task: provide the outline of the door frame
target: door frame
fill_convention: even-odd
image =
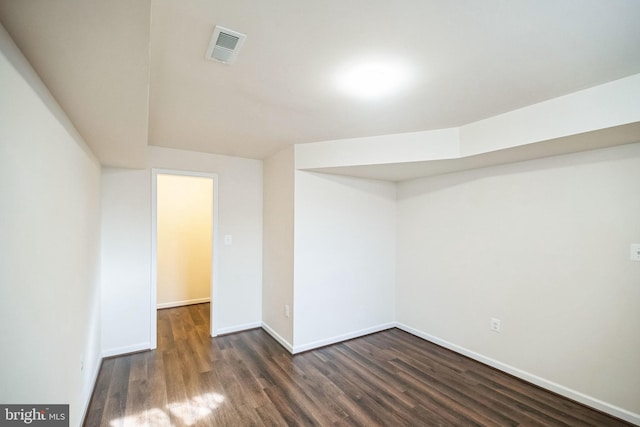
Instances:
[[[152,177],[151,181],[152,185],[151,198],[152,207],[151,254],[151,281],[150,304],[151,313],[150,326],[150,348],[153,349],[157,348],[157,288],[158,284],[157,267],[157,175],[171,175],[210,178],[213,182],[212,213],[213,211],[212,226],[212,250],[210,288],[211,303],[210,304],[210,336],[215,337],[217,334],[217,323],[216,314],[220,311],[218,310],[219,302],[217,297],[218,271],[218,233],[218,204],[218,175],[214,173],[209,173],[157,168],[151,168]]]

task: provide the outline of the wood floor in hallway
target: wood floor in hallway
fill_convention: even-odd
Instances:
[[[104,359],[85,422],[85,426],[158,426],[504,426],[627,426],[631,425],[556,395],[397,329],[393,329],[293,356],[261,329],[257,329],[214,338],[208,337],[209,303],[161,310],[158,314],[158,350]]]

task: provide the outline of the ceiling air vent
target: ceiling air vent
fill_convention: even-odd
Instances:
[[[220,26],[216,26],[212,35],[211,39],[205,58],[209,60],[213,60],[229,64],[235,61],[238,52],[242,45],[246,37],[246,35],[237,32]]]

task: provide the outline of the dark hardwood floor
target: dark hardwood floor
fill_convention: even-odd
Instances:
[[[208,337],[209,304],[159,310],[158,315],[158,349],[104,360],[85,422],[86,426],[289,426],[337,425],[380,426],[626,426],[631,425],[561,397],[399,330],[394,329],[292,356],[261,329],[213,338]]]

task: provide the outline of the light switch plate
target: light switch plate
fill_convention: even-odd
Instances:
[[[640,243],[635,243],[630,245],[630,259],[634,261],[640,261]]]
[[[233,241],[232,235],[226,234],[228,235],[224,235],[224,244],[227,245],[232,245]]]

